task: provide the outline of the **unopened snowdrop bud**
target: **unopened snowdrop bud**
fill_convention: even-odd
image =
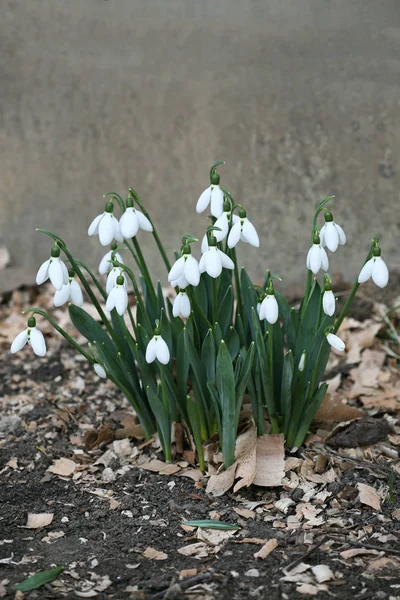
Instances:
[[[229,234],[228,239],[228,247],[231,248],[235,247],[240,240],[250,244],[255,247],[259,247],[259,238],[254,225],[248,220],[245,209],[241,208],[237,219],[234,223]]]
[[[215,170],[210,173],[210,181],[211,185],[201,194],[196,205],[196,209],[197,213],[203,213],[211,203],[210,212],[214,217],[219,218],[223,211],[224,195],[219,185],[220,178],[218,173]]]
[[[22,332],[17,335],[12,344],[10,349],[12,353],[16,353],[24,347],[26,343],[30,344],[33,350],[36,355],[41,357],[46,354],[46,347],[45,340],[43,335],[36,327],[36,320],[33,316],[28,319],[27,328]]]
[[[379,287],[383,288],[387,285],[389,278],[389,272],[386,264],[381,256],[381,251],[380,247],[376,246],[373,250],[373,257],[365,263],[358,277],[358,283],[363,283],[372,277],[373,282]]]
[[[170,354],[168,346],[165,341],[161,336],[158,328],[156,328],[153,338],[150,341],[147,346],[145,358],[147,363],[151,363],[157,359],[161,364],[166,365],[170,360]]]
[[[324,313],[329,316],[333,316],[335,312],[335,298],[333,293],[331,284],[328,278],[325,278],[323,298],[322,301],[322,305]]]
[[[176,317],[181,316],[187,319],[190,315],[191,309],[190,301],[188,296],[185,290],[183,288],[176,296],[173,305],[173,316]]]
[[[179,287],[185,288],[188,283],[193,286],[198,286],[200,279],[199,263],[191,254],[191,247],[187,244],[182,247],[182,255],[174,264],[171,269],[168,276],[168,281],[175,287],[178,283]],[[186,285],[184,285],[184,281],[187,281]],[[184,279],[181,279],[183,275]]]
[[[332,333],[328,333],[326,337],[326,338],[328,342],[332,347],[338,351],[343,351],[345,348],[345,343],[336,335]]]
[[[126,203],[126,209],[122,216],[121,216],[119,224],[121,233],[123,237],[128,239],[135,236],[139,229],[149,232],[153,232],[153,226],[147,217],[140,211],[134,208],[133,199],[128,196]]]
[[[325,223],[320,231],[320,242],[322,247],[326,246],[331,252],[335,252],[337,249],[339,244],[343,246],[346,242],[346,236],[341,226],[336,223],[333,219],[333,214],[326,210],[325,215]]]
[[[109,272],[113,268],[112,261],[112,257],[114,251],[115,253],[114,256],[117,261],[124,264],[123,259],[119,252],[115,252],[117,248],[117,245],[114,241],[111,245],[110,251],[105,254],[102,259],[99,265],[99,274],[103,275]]]
[[[239,217],[236,215],[232,215],[231,210],[230,204],[228,201],[224,201],[223,213],[216,221],[213,226],[219,229],[214,230],[212,234],[216,236],[217,242],[221,242],[227,237],[231,223],[234,224],[239,221]],[[207,234],[205,237],[205,244],[207,244]],[[203,246],[202,242],[202,252],[204,252]],[[204,243],[204,237],[203,240]]]
[[[127,290],[125,284],[125,279],[123,275],[118,275],[115,285],[109,294],[106,303],[106,308],[109,313],[115,308],[118,314],[122,316],[126,310],[128,305],[128,297]]]
[[[266,319],[268,323],[273,324],[278,320],[279,312],[278,304],[274,294],[274,289],[271,281],[268,287],[267,294],[263,300],[260,307],[259,316],[260,320]]]
[[[304,351],[301,356],[298,367],[298,369],[300,372],[304,371],[305,365],[306,355],[305,351]]]
[[[312,271],[316,275],[321,268],[325,271],[328,271],[329,267],[329,262],[327,254],[325,250],[320,243],[320,238],[318,234],[315,234],[313,238],[313,244],[309,250],[307,256],[306,264],[308,269]]]
[[[99,235],[100,243],[104,246],[108,245],[115,239],[120,242],[123,242],[123,237],[120,231],[119,222],[113,214],[114,205],[110,201],[106,203],[104,212],[96,217],[89,226],[88,231],[88,236]]]
[[[50,278],[51,283],[57,290],[61,290],[64,284],[68,283],[69,279],[68,274],[68,270],[64,263],[60,258],[60,249],[56,243],[51,250],[51,257],[40,266],[36,276],[36,282],[39,286],[41,284]]]
[[[61,290],[57,290],[54,296],[54,306],[58,307],[62,305],[69,300],[78,306],[83,306],[83,297],[81,289],[78,283],[74,278],[75,271],[72,267],[68,272],[69,279],[67,283],[62,286]]]
[[[234,270],[234,263],[226,254],[217,248],[217,241],[215,235],[210,235],[208,241],[208,248],[201,258],[199,264],[200,273],[207,272],[210,277],[217,278],[221,273],[223,268]]]
[[[105,370],[102,365],[99,364],[94,362],[93,367],[97,375],[101,378],[107,378],[107,375]]]

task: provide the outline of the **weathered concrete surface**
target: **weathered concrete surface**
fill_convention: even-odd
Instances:
[[[50,243],[33,229],[42,226],[57,232],[92,265],[103,255],[97,240],[86,238],[87,225],[103,208],[102,193],[111,189],[123,193],[130,184],[139,191],[165,237],[169,251],[178,246],[182,232],[201,233],[207,221],[193,212],[198,195],[207,184],[208,167],[216,159],[228,163],[220,170],[223,184],[246,206],[262,237],[261,252],[241,248],[241,259],[259,278],[267,266],[291,282],[302,277],[313,206],[325,195],[336,194],[335,218],[346,227],[349,244],[332,259],[333,272],[343,270],[345,277],[355,276],[373,234],[383,236],[384,255],[390,264],[399,262],[400,44],[400,0],[243,0],[108,0],[2,0],[0,23],[1,94],[0,99],[0,240],[10,249],[15,266],[31,269],[47,257]],[[151,238],[143,233],[139,236],[159,276],[166,277]]]

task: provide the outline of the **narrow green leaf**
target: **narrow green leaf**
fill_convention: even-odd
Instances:
[[[209,329],[203,343],[201,353],[201,360],[205,367],[206,372],[207,380],[213,383],[215,379],[215,368],[216,358],[215,343],[212,329]]]
[[[241,526],[228,523],[215,520],[194,520],[192,521],[183,521],[182,525],[201,528],[223,530],[240,530]]]
[[[197,452],[200,469],[203,473],[205,471],[205,467],[203,447],[203,440],[202,436],[201,417],[200,413],[198,411],[198,405],[195,400],[187,396],[187,409],[188,421],[191,428]]]
[[[227,289],[225,295],[222,300],[219,307],[218,312],[218,322],[220,326],[223,338],[225,338],[229,328],[232,324],[233,308],[233,289],[231,285]]]
[[[231,357],[224,341],[221,341],[216,363],[216,378],[221,410],[222,430],[222,450],[224,462],[224,467],[227,468],[233,464],[234,460],[237,424],[236,405],[235,384],[233,367]]]
[[[294,367],[293,362],[293,355],[291,349],[285,355],[282,373],[281,388],[280,406],[284,421],[284,431],[286,435],[288,425],[291,419],[292,407],[292,387],[293,371]]]
[[[50,570],[39,572],[34,575],[29,577],[19,584],[15,586],[15,590],[23,592],[27,592],[38,588],[45,584],[53,581],[64,571],[65,567],[61,566]]]

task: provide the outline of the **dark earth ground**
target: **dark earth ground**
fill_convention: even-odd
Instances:
[[[331,524],[329,517],[321,526],[292,528],[275,525],[280,517],[273,505],[281,496],[282,488],[252,488],[213,499],[205,493],[205,486],[183,477],[153,474],[132,464],[109,484],[101,480],[101,470],[85,480],[87,471],[82,470],[82,478],[73,479],[52,475],[46,470],[58,458],[72,458],[83,466],[93,463],[107,447],[89,452],[73,439],[82,433],[81,422],[95,427],[116,421],[117,410],[130,410],[119,392],[108,382],[99,382],[88,365],[76,360],[74,350],[58,338],[49,343],[49,352],[44,359],[35,358],[28,349],[14,356],[6,352],[0,364],[0,398],[21,397],[22,408],[13,422],[8,421],[0,435],[1,462],[0,467],[0,581],[9,580],[1,597],[14,598],[13,586],[32,574],[61,564],[66,568],[56,581],[16,598],[37,599],[95,597],[100,600],[112,598],[157,599],[291,599],[308,597],[295,582],[283,581],[284,571],[302,562],[311,565],[328,565],[336,576],[322,589],[314,579],[316,598],[323,600],[333,599],[400,598],[399,558],[400,500],[399,476],[394,480],[394,503],[386,496],[379,512],[363,504],[354,489],[359,482],[378,488],[388,483],[388,469],[363,461],[348,463],[346,468],[337,467],[337,480],[322,486],[336,501],[336,510],[346,524]],[[179,554],[177,550],[188,544],[194,534],[183,530],[181,524],[185,519],[210,519],[210,511],[216,511],[222,520],[241,525],[242,529],[222,544],[217,552],[210,545],[210,553],[202,559]],[[278,539],[278,547],[264,560],[253,558],[260,545],[236,542],[244,538]],[[26,529],[27,513],[55,512],[51,526],[39,529]],[[254,518],[245,518],[234,512],[246,500],[273,507],[256,512]],[[340,553],[348,549],[362,547],[371,553],[346,560]],[[149,546],[168,555],[165,560],[152,560],[142,555]],[[298,490],[289,491],[294,503],[282,519],[295,512],[296,502],[304,495]],[[63,536],[49,542],[42,539],[51,532],[63,532]],[[84,581],[91,581],[100,591],[85,592]],[[179,581],[179,574],[187,568],[198,571]],[[371,566],[370,562],[383,557],[389,559],[381,566]],[[109,491],[109,496],[101,497],[92,492],[99,489]],[[110,496],[120,504],[115,510],[110,509]],[[275,520],[263,519],[276,514]],[[140,452],[152,451],[148,446]]]

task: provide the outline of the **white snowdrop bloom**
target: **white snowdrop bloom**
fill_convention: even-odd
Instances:
[[[28,327],[22,332],[17,335],[12,344],[10,349],[12,353],[16,353],[24,347],[26,343],[30,344],[33,350],[36,355],[41,357],[46,354],[46,347],[45,340],[43,335],[36,327],[36,320],[33,316],[28,319]]]
[[[267,294],[262,302],[260,307],[259,316],[260,320],[266,319],[270,324],[274,324],[278,319],[279,314],[278,305],[277,301],[274,294]]]
[[[161,364],[166,365],[170,360],[170,354],[168,346],[162,337],[157,332],[155,334],[148,344],[147,346],[145,358],[147,363],[151,363],[157,359]]]
[[[346,236],[341,226],[334,222],[331,212],[325,212],[325,223],[321,229],[319,233],[320,239],[320,243],[322,247],[326,246],[331,252],[335,252],[337,249],[339,244],[343,246],[346,242]]]
[[[148,218],[140,211],[134,208],[132,198],[127,198],[127,207],[120,219],[119,224],[121,233],[123,237],[129,239],[135,236],[139,229],[149,232],[153,231],[152,225]]]
[[[327,254],[324,248],[320,244],[320,240],[319,236],[314,236],[314,242],[308,252],[306,261],[307,267],[310,270],[316,275],[321,268],[325,271],[328,271],[329,267],[329,262]]]
[[[389,278],[389,272],[386,264],[381,256],[381,249],[378,247],[374,249],[374,256],[364,264],[363,268],[362,268],[358,277],[358,283],[363,283],[372,277],[373,282],[379,287],[383,288],[387,285]]]
[[[173,316],[176,317],[181,316],[185,318],[189,318],[191,311],[191,307],[189,298],[185,290],[181,290],[176,296],[174,300],[173,307]]]
[[[208,248],[208,237],[207,232],[202,239],[201,246],[201,253],[204,254]]]
[[[113,267],[111,260],[112,259],[113,249],[112,249],[104,255],[99,265],[99,273],[103,275],[109,272]],[[122,257],[119,252],[115,252],[115,259],[119,262],[123,264],[124,264],[124,262]]]
[[[206,272],[213,278],[217,278],[221,273],[223,268],[234,269],[234,263],[227,255],[216,247],[216,238],[210,235],[208,248],[201,258],[199,265],[200,273]]]
[[[325,290],[323,294],[322,304],[324,313],[329,316],[333,316],[335,312],[335,298],[333,293],[332,290]]]
[[[259,247],[259,238],[255,228],[253,224],[249,220],[246,215],[246,211],[244,209],[240,209],[239,214],[232,227],[228,237],[228,247],[231,248],[235,247],[240,240],[250,244],[255,247]]]
[[[77,281],[73,277],[73,269],[69,275],[69,279],[67,283],[62,286],[61,290],[57,290],[54,296],[54,306],[58,307],[70,300],[77,306],[83,306],[83,297],[81,289]]]
[[[118,276],[123,275],[123,270],[119,267],[113,267],[109,274],[108,275],[106,283],[106,293],[109,294],[115,285],[116,284],[116,280]],[[127,280],[124,276],[124,285],[126,289],[128,285]]]
[[[197,213],[201,213],[205,211],[211,203],[210,210],[211,214],[218,219],[222,215],[223,211],[224,196],[223,192],[218,184],[211,184],[200,196],[198,201],[196,205],[196,209]]]
[[[67,267],[60,258],[60,251],[59,247],[55,245],[51,251],[51,257],[40,266],[36,276],[36,281],[37,285],[43,284],[49,277],[52,284],[57,290],[61,290],[64,284],[68,283],[69,279]]]
[[[170,283],[172,287],[178,287],[184,289],[189,285],[188,281],[186,279],[184,274],[182,274],[179,278],[175,280],[171,280]]]
[[[305,365],[306,354],[305,351],[304,351],[301,356],[298,367],[299,372],[300,371],[304,371]]]
[[[119,223],[117,219],[113,214],[113,202],[107,202],[105,206],[105,211],[94,219],[88,229],[88,235],[91,236],[98,234],[100,242],[103,246],[107,246],[115,239],[122,243],[124,239],[121,233]]]
[[[338,351],[343,351],[345,348],[345,343],[336,335],[332,333],[329,333],[326,337],[326,338],[328,342],[332,347]]]
[[[128,296],[126,287],[124,282],[125,278],[121,275],[118,275],[115,285],[109,294],[106,303],[106,308],[109,313],[115,308],[118,314],[122,316],[126,310],[128,305]]]
[[[168,275],[168,281],[175,287],[178,281],[179,283],[179,287],[186,287],[185,285],[181,285],[182,279],[181,281],[182,274],[189,285],[196,286],[199,284],[200,278],[199,263],[191,254],[191,249],[189,245],[185,245],[182,249],[182,255],[173,265]]]
[[[94,362],[93,367],[97,375],[101,378],[107,378],[107,376],[105,371],[102,365],[99,364]]]

